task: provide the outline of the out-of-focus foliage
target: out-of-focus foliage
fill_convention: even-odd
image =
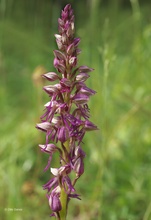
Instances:
[[[83,51],[79,57],[79,65],[88,64],[95,69],[89,81],[89,86],[97,91],[97,95],[92,98],[90,103],[91,117],[101,130],[89,134],[85,138],[83,146],[87,153],[85,161],[85,173],[77,184],[77,190],[81,195],[82,201],[72,200],[69,206],[69,214],[68,219],[85,220],[151,220],[151,214],[151,128],[150,124],[151,110],[151,88],[150,84],[151,60],[151,24],[150,3],[135,0],[127,1],[104,1],[72,1],[76,16],[76,35],[81,38],[80,47]],[[49,219],[50,212],[44,192],[41,187],[49,178],[48,174],[43,173],[43,168],[47,162],[47,156],[41,155],[38,144],[44,142],[44,136],[39,134],[35,128],[43,109],[43,105],[48,101],[42,89],[45,82],[40,78],[41,73],[53,70],[53,49],[56,49],[54,35],[57,31],[57,18],[59,17],[61,8],[66,2],[62,1],[30,1],[0,0],[0,116],[1,120],[0,133],[0,188],[0,215],[2,220],[24,220],[29,219],[34,220]],[[54,168],[56,163],[54,159],[52,165]]]

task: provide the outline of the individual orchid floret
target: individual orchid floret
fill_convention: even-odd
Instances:
[[[60,186],[56,186],[58,187],[54,188],[48,198],[49,198],[49,205],[52,210],[52,211],[57,213],[58,212],[62,209],[61,205],[61,201],[60,201],[59,197],[61,190]]]
[[[92,123],[89,119],[90,115],[90,111],[88,104],[90,97],[96,93],[95,91],[87,87],[85,83],[93,69],[85,65],[81,66],[78,66],[78,56],[81,51],[78,47],[80,42],[80,38],[75,37],[74,16],[70,3],[62,11],[61,16],[58,20],[58,29],[59,33],[55,35],[58,50],[54,50],[54,60],[53,62],[56,72],[50,72],[43,74],[43,77],[51,83],[50,85],[46,85],[42,88],[49,96],[50,100],[44,105],[44,113],[41,117],[41,123],[38,123],[36,127],[43,132],[45,132],[45,143],[39,145],[40,149],[49,156],[47,164],[44,171],[50,169],[52,178],[42,188],[47,191],[47,196],[49,205],[52,211],[52,216],[55,216],[59,220],[65,220],[67,215],[67,210],[70,199],[73,198],[80,199],[79,195],[76,192],[75,185],[77,181],[84,172],[84,162],[85,154],[82,148],[84,135],[88,131],[97,130],[97,126]],[[58,168],[52,168],[51,165],[52,159],[57,154],[59,155]]]
[[[60,78],[56,73],[52,72],[47,72],[49,73],[43,74],[43,77],[50,81],[54,81],[60,79]]]

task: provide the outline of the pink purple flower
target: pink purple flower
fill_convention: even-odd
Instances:
[[[58,26],[59,34],[55,34],[56,42],[59,50],[54,50],[54,67],[56,68],[56,72],[49,72],[42,75],[50,82],[55,82],[55,84],[48,85],[43,88],[50,98],[49,102],[45,104],[45,112],[41,117],[41,123],[37,124],[37,128],[46,133],[46,139],[45,144],[40,144],[39,146],[42,152],[47,153],[49,156],[48,162],[46,166],[45,171],[50,168],[52,177],[43,187],[47,192],[49,204],[54,216],[58,217],[62,207],[62,202],[60,198],[61,191],[63,188],[67,196],[67,204],[71,198],[75,198],[79,199],[79,195],[76,193],[75,186],[76,181],[84,173],[84,160],[85,154],[82,148],[82,141],[85,134],[88,131],[96,130],[98,127],[89,121],[90,111],[87,103],[91,96],[95,94],[95,91],[86,86],[85,81],[90,77],[89,73],[94,70],[86,66],[78,66],[78,56],[81,51],[78,47],[81,38],[76,38],[74,35],[75,30],[74,25],[74,15],[70,4],[67,4],[61,14],[61,18],[58,19]],[[51,168],[51,162],[53,155],[57,152],[60,156],[60,168]],[[75,179],[70,179],[70,173],[75,172]]]

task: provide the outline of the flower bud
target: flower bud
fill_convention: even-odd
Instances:
[[[61,123],[61,119],[58,115],[57,117],[53,117],[51,122],[57,127],[61,125],[62,121]]]
[[[55,68],[57,68],[59,64],[59,61],[55,56],[54,61],[53,63]]]
[[[61,92],[70,92],[70,89],[72,85],[71,81],[66,78],[62,78],[62,80],[60,82],[61,88]]]
[[[44,123],[40,123],[36,125],[36,129],[37,128],[45,132],[49,130],[52,126],[51,127],[51,123],[47,122],[42,122]]]
[[[76,48],[80,42],[80,38],[74,38],[74,39],[73,43]]]
[[[54,54],[55,56],[58,60],[62,60],[65,61],[66,59],[65,55],[61,52],[57,50],[54,50]],[[59,61],[58,62],[59,64]]]
[[[89,96],[78,93],[79,94],[76,94],[73,98],[73,102],[75,102],[77,104],[86,104],[88,102],[89,98]]]
[[[57,34],[53,35],[57,38],[55,39],[61,41],[61,37],[62,39],[61,35]]]
[[[71,57],[69,61],[69,64],[73,67],[75,67],[77,63],[77,57]]]
[[[60,73],[64,73],[65,71],[65,66],[62,61],[61,61],[56,58],[54,58],[54,66]]]
[[[97,126],[95,125],[91,122],[87,120],[85,122],[85,130],[87,131],[98,130]]]
[[[83,158],[81,158],[79,157],[75,162],[74,166],[74,170],[75,170],[77,176],[81,176],[82,175],[84,171],[84,167]]]
[[[44,74],[43,73],[43,77],[50,81],[54,81],[60,78],[58,76],[55,72],[49,72]]]
[[[58,49],[63,51],[65,48],[61,40],[57,40],[56,38],[56,44],[57,42]]]
[[[58,18],[58,24],[62,26],[64,25],[64,21],[62,19]]]
[[[72,84],[71,80],[70,80],[66,78],[62,78],[60,81],[60,85],[62,86],[71,87],[72,85]]]
[[[72,55],[73,51],[74,53],[75,47],[74,43],[73,43],[69,45],[67,49],[67,53],[68,55]]]
[[[80,93],[84,94],[88,96],[93,95],[96,93],[95,91],[85,86],[86,87],[81,87],[80,92]]]
[[[81,73],[83,72],[79,73],[76,77],[76,81],[83,82],[87,80],[87,78],[91,77],[86,73]]]
[[[56,151],[56,149],[57,149],[55,145],[53,144],[41,145],[41,144],[38,146],[42,149],[41,150],[47,153],[52,153]]]
[[[69,37],[72,38],[73,37],[74,31],[74,23],[73,21],[70,25],[70,26],[67,30],[67,35],[69,39]]]
[[[44,86],[43,88],[48,94],[52,95],[54,93],[58,93],[61,88],[60,84],[55,84],[57,85],[52,85]]]
[[[66,34],[64,32],[62,35],[62,43],[65,44],[66,44],[68,39],[67,38]]]
[[[93,68],[89,68],[88,66],[80,66],[78,70],[80,71],[78,72],[82,72],[86,73],[90,72],[94,70]]]
[[[61,17],[62,15],[62,20],[66,20],[68,17],[68,11],[64,10],[65,11],[62,11]]]

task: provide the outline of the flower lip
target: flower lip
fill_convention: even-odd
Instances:
[[[58,179],[55,177],[54,177],[50,179],[47,183],[43,185],[43,189],[46,190],[47,188],[48,192],[50,191],[52,187],[56,187],[58,185],[57,181],[58,183]]]
[[[58,140],[62,142],[63,143],[69,139],[69,131],[67,127],[63,126],[59,128],[58,131]]]
[[[62,180],[63,182],[64,188],[66,193],[69,194],[71,192],[75,192],[75,190],[69,177],[68,176],[64,176]]]

